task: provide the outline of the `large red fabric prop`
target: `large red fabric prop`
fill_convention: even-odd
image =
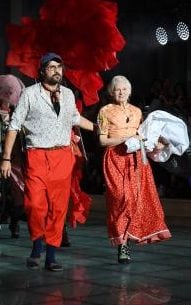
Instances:
[[[84,102],[87,106],[96,103],[98,100],[97,92],[103,85],[99,72],[110,69],[118,63],[116,56],[116,52],[120,51],[125,46],[125,40],[116,27],[117,15],[117,3],[101,0],[46,0],[39,13],[39,19],[37,20],[27,17],[22,18],[21,25],[9,25],[7,29],[7,34],[10,46],[10,49],[7,56],[7,65],[16,67],[24,74],[32,78],[36,78],[38,73],[39,58],[46,52],[56,52],[62,56],[66,65],[66,77],[81,91]]]

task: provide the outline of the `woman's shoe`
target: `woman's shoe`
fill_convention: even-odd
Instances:
[[[130,248],[129,243],[125,244],[122,244],[118,246],[118,262],[122,264],[128,264],[131,260],[130,252]]]

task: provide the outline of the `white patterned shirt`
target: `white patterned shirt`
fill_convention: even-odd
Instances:
[[[25,132],[26,142],[26,148],[35,147],[47,148],[55,146],[66,146],[70,145],[72,126],[80,124],[80,115],[76,108],[74,95],[71,90],[63,86],[60,87],[60,114],[57,116],[50,98],[40,83],[38,83],[26,88],[22,94],[15,110],[13,113],[11,121],[9,125],[9,130],[14,130],[19,131],[23,127]]]

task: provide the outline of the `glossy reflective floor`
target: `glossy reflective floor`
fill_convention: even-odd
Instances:
[[[30,254],[31,243],[29,240],[26,224],[22,222],[20,238],[16,240],[10,238],[10,234],[7,225],[3,225],[0,232],[0,305],[168,305],[191,305],[191,228],[172,228],[173,238],[169,241],[153,245],[141,246],[132,245],[132,250],[133,260],[130,265],[124,266],[117,263],[116,249],[111,247],[107,239],[103,213],[94,211],[90,216],[89,220],[86,225],[80,226],[75,230],[69,229],[70,240],[72,244],[70,248],[63,248],[58,250],[58,259],[63,263],[64,271],[59,273],[55,273],[43,270],[43,263],[41,271],[29,271],[25,266],[26,257]]]

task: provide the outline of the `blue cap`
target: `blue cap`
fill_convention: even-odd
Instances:
[[[42,66],[46,65],[49,61],[54,60],[59,62],[63,62],[63,59],[58,54],[54,53],[47,53],[41,57],[40,64]]]

